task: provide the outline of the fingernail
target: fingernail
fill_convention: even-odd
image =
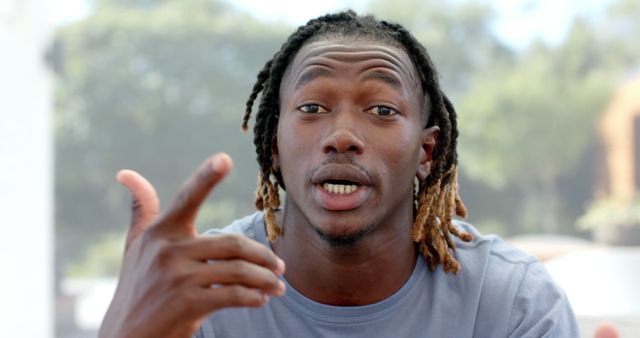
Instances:
[[[211,163],[211,166],[214,171],[222,171],[228,169],[227,167],[228,167],[232,166],[232,162],[229,156],[225,153],[219,153],[213,157],[213,159]]]
[[[283,260],[278,258],[277,263],[277,274],[280,275],[284,274],[285,270],[285,264]]]
[[[283,296],[286,290],[286,286],[284,282],[280,280],[278,284],[279,286],[279,291],[280,289],[279,295]]]
[[[211,163],[211,167],[214,171],[218,171],[221,170],[221,166],[222,162],[219,157],[214,157]]]
[[[116,181],[122,185],[124,185],[122,179],[123,174],[124,176],[125,170],[119,170],[116,174],[115,179],[116,177]]]
[[[263,303],[267,303],[269,301],[269,297],[268,295],[263,293],[262,295],[262,299]]]

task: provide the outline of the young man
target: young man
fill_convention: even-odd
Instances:
[[[348,12],[320,17],[299,28],[263,68],[249,98],[243,125],[246,129],[254,102],[261,93],[254,130],[260,172],[256,201],[259,212],[237,221],[215,235],[198,237],[193,223],[198,209],[210,190],[230,171],[231,161],[224,153],[209,158],[185,185],[166,214],[159,215],[159,201],[150,183],[133,171],[120,171],[118,178],[133,194],[132,219],[118,289],[101,329],[100,337],[415,337],[578,337],[576,322],[564,293],[553,283],[540,263],[491,236],[482,236],[472,226],[451,219],[466,214],[457,190],[456,119],[454,108],[439,87],[438,77],[425,49],[401,26]],[[286,189],[286,203],[281,208],[278,189]]]

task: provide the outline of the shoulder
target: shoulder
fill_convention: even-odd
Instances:
[[[537,258],[523,251],[512,246],[496,235],[483,235],[474,227],[470,224],[465,222],[456,220],[454,223],[457,227],[471,234],[474,238],[469,242],[464,242],[456,238],[456,250],[455,255],[461,265],[461,274],[470,278],[484,280],[483,287],[495,287],[499,289],[503,289],[509,285],[518,284],[532,267],[536,267],[540,268],[544,271],[541,263]]]
[[[511,288],[518,287],[532,266],[544,269],[538,259],[512,246],[496,235],[483,235],[469,223],[457,220],[453,223],[459,228],[471,234],[473,238],[469,243],[456,238],[456,246],[455,255],[461,266],[459,277],[473,280],[473,284],[480,282],[484,292],[495,290],[497,293],[502,293]]]
[[[472,224],[457,220],[453,223],[459,228],[470,233],[473,237],[472,241],[466,243],[456,238],[456,255],[462,267],[462,273],[468,273],[472,277],[480,277],[498,284],[510,283],[515,284],[519,287],[524,283],[553,284],[555,288],[560,289],[553,281],[541,262],[535,257],[511,245],[496,235],[482,235]]]
[[[244,235],[252,239],[257,240],[258,238],[259,227],[263,226],[264,218],[263,213],[259,211],[252,214],[238,219],[234,221],[230,224],[223,228],[214,228],[206,231],[201,235],[208,236],[222,234],[239,234]]]
[[[461,265],[460,275],[468,284],[477,286],[478,308],[483,312],[495,315],[501,313],[508,319],[504,323],[505,333],[509,336],[549,336],[562,336],[571,337],[578,336],[575,318],[565,293],[553,280],[541,262],[536,258],[514,247],[495,235],[483,235],[469,223],[455,220],[455,225],[473,235],[474,239],[470,242],[456,241],[456,255]]]
[[[509,265],[527,265],[533,263],[538,262],[537,258],[518,249],[510,245],[497,235],[483,235],[473,226],[466,222],[458,220],[454,220],[454,225],[460,229],[472,234],[473,238],[470,242],[465,242],[456,238],[456,250],[463,255],[462,259],[477,258],[481,258],[477,256],[478,251],[483,252],[482,258],[490,259],[495,261],[495,263]],[[467,258],[467,253],[473,253],[473,256]]]
[[[482,235],[473,225],[456,219],[454,223],[458,228],[471,234],[473,238],[469,243],[456,238],[456,244],[455,255],[461,266],[461,270],[454,279],[476,287],[483,296],[515,297],[522,280],[529,277],[527,272],[533,267],[544,269],[538,259],[510,245],[498,236],[494,235]]]

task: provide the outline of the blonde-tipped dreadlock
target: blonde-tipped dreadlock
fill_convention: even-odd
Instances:
[[[255,205],[258,210],[264,210],[265,214],[265,220],[267,228],[267,236],[269,241],[273,242],[277,237],[281,235],[282,231],[281,227],[277,224],[276,220],[275,211],[280,207],[279,188],[278,180],[273,180],[269,177],[263,178],[260,174],[258,177],[258,186],[256,193]]]
[[[450,235],[455,235],[465,242],[472,239],[471,235],[456,228],[452,222],[453,214],[465,218],[467,213],[459,195],[457,177],[457,168],[454,164],[445,175],[428,188],[425,182],[420,182],[417,197],[417,211],[412,228],[412,235],[414,242],[418,243],[420,252],[424,256],[431,271],[435,270],[437,264],[442,263],[444,272],[458,272],[460,268],[459,264],[453,255],[456,246]]]
[[[286,189],[280,173],[274,168],[272,147],[280,111],[279,93],[281,81],[288,66],[302,46],[307,42],[322,38],[349,37],[365,38],[386,43],[405,50],[415,65],[426,102],[423,113],[426,123],[425,127],[438,126],[440,131],[433,155],[432,171],[427,179],[418,183],[414,207],[414,223],[412,227],[412,236],[432,272],[441,263],[445,272],[459,272],[460,266],[453,254],[456,247],[452,235],[464,241],[471,241],[471,235],[456,228],[452,221],[453,214],[465,217],[466,211],[458,193],[457,176],[457,130],[456,113],[450,101],[441,91],[436,71],[425,48],[405,29],[397,24],[377,20],[371,16],[359,16],[352,11],[334,14],[330,14],[311,20],[292,34],[277,53],[267,62],[259,73],[251,94],[247,101],[242,127],[246,132],[254,102],[261,93],[254,129],[254,142],[260,170],[255,205],[257,209],[264,210],[269,241],[274,241],[283,231],[276,223],[275,211],[280,207],[279,187]]]

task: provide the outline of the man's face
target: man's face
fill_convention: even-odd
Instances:
[[[293,219],[296,223],[289,226],[309,225],[326,238],[340,241],[346,239],[354,241],[387,224],[406,227],[412,223],[413,183],[417,174],[422,180],[427,177],[438,131],[437,127],[424,129],[422,110],[424,98],[411,60],[403,50],[381,43],[344,38],[317,41],[307,44],[299,51],[286,72],[280,88],[280,114],[274,151],[274,164],[281,172],[287,190],[286,213],[285,221]]]

